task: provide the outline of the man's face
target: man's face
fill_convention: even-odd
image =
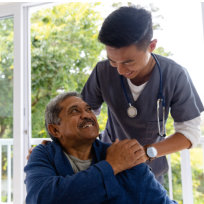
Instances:
[[[59,106],[63,108],[62,109],[59,115],[60,121],[60,125],[58,125],[59,136],[58,138],[61,143],[66,145],[67,143],[71,144],[72,143],[74,144],[82,142],[90,141],[94,141],[97,136],[98,136],[99,132],[99,127],[97,121],[97,120],[94,114],[91,110],[90,106],[86,103],[80,98],[79,97],[71,96],[63,101]]]
[[[149,47],[148,47],[146,51],[137,48],[136,45],[131,45],[129,46],[120,48],[116,48],[108,46],[106,46],[107,56],[109,60],[111,66],[117,68],[118,73],[126,78],[133,79],[136,77],[143,77],[146,72],[146,68],[148,68],[148,64],[150,60],[151,55],[151,51]]]

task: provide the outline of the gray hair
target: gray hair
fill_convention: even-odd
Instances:
[[[58,125],[60,124],[60,120],[59,115],[62,109],[62,107],[60,107],[60,103],[61,103],[66,99],[72,96],[76,96],[77,97],[82,98],[80,94],[76,92],[65,92],[67,93],[62,93],[57,96],[54,98],[47,104],[45,114],[45,125],[47,133],[48,133],[52,140],[57,141],[57,138],[55,137],[49,132],[48,127],[49,124],[53,124]]]

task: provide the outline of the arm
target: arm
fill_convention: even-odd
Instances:
[[[137,149],[134,153],[134,155],[133,157],[129,157],[126,159],[132,159],[134,166],[145,162],[150,159],[148,157],[146,154],[146,148],[149,146],[153,146],[156,148],[158,153],[157,157],[159,157],[175,152],[179,151],[183,149],[190,148],[191,144],[191,142],[183,135],[179,133],[175,133],[164,140],[160,142],[157,143],[144,146],[144,147],[137,143]],[[118,172],[118,168],[120,171],[120,167],[118,165],[121,163],[116,163],[116,167],[113,167],[114,173],[115,174],[119,173]],[[121,148],[119,152],[118,151],[118,155],[123,153],[122,151],[124,147],[122,145]],[[111,161],[107,160],[111,165],[112,167],[112,162],[117,161],[115,160]],[[115,153],[115,149],[112,153],[112,156],[114,151]],[[124,139],[122,142],[125,141]],[[126,169],[121,169],[124,170]]]
[[[171,102],[171,114],[174,120],[175,129],[175,133],[164,140],[158,143],[150,145],[155,147],[158,152],[158,157],[165,155],[185,149],[191,148],[191,147],[196,145],[200,136],[200,125],[201,121],[200,118],[200,114],[203,110],[203,106],[191,79],[187,71],[183,70],[175,81],[175,88],[173,96]]]
[[[101,86],[99,82],[98,69],[98,65],[96,65],[96,66],[93,70],[86,83],[84,87],[83,86],[82,94],[81,92],[83,100],[87,102],[91,107],[94,110],[100,110],[101,104],[104,102],[101,91]]]
[[[152,146],[156,148],[158,153],[157,157],[159,157],[176,152],[181,150],[190,148],[191,147],[191,143],[183,134],[179,133],[174,133],[174,134],[168,137],[164,140],[160,142],[150,145],[146,145],[148,146]]]
[[[69,203],[82,204],[100,203],[106,200],[120,195],[120,187],[113,173],[112,168],[107,161],[102,161],[92,166],[86,171],[82,171],[76,174],[63,176],[58,175],[56,168],[52,161],[50,161],[47,150],[41,145],[34,149],[31,155],[27,165],[25,168],[26,177],[25,184],[26,182],[27,194],[26,203],[33,204],[39,204],[43,203],[50,204],[58,203],[62,204]]]
[[[157,158],[158,157],[159,157],[176,152],[184,149],[188,149],[196,146],[199,140],[200,136],[200,128],[201,118],[200,116],[198,117],[188,121],[182,122],[175,122],[175,130],[176,132],[172,135],[168,137],[164,140],[160,142],[153,144],[147,145],[144,147],[144,151],[146,151],[146,149],[148,146],[152,146],[156,148],[158,152]],[[148,159],[148,157],[145,158]]]
[[[150,146],[154,146],[158,151],[158,157],[168,154],[185,149],[191,148],[196,146],[199,140],[200,136],[200,130],[201,118],[200,116],[198,117],[188,121],[182,122],[175,122],[175,129],[176,133],[173,134],[163,141],[160,142],[152,145]]]
[[[171,104],[171,114],[175,121],[174,126],[175,124],[175,133],[164,140],[160,142],[153,144],[149,144],[144,147],[144,152],[146,152],[146,146],[153,146],[157,149],[158,153],[157,157],[159,157],[175,152],[193,147],[197,145],[200,135],[200,125],[201,121],[200,118],[200,114],[203,110],[203,106],[197,93],[189,76],[187,72],[182,72],[177,80],[177,85],[175,89]],[[179,122],[183,120],[185,122]],[[146,161],[148,158],[146,155]]]
[[[201,122],[201,116],[200,116],[191,120],[183,122],[174,122],[175,132],[178,132],[182,134],[188,139],[189,139],[192,145],[191,148],[196,147],[198,143],[201,136],[201,132],[200,128]]]

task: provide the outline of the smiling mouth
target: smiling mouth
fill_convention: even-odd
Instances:
[[[87,121],[82,121],[84,122],[80,123],[79,128],[84,128],[82,129],[88,128],[94,126],[95,126],[95,121],[90,119]]]
[[[94,126],[95,125],[88,123],[90,124],[86,124],[81,128],[86,128]]]
[[[132,70],[131,72],[129,72],[123,75],[126,77],[130,76],[133,72]]]

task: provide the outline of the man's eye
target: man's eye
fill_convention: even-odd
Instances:
[[[132,61],[130,62],[125,62],[122,64],[126,65],[129,65],[133,63]]]
[[[126,63],[122,63],[125,65],[128,65],[132,62],[124,62]]]
[[[124,65],[128,65],[126,66],[134,64],[134,61],[129,61],[131,62],[125,62]]]
[[[76,113],[79,112],[78,109],[74,109],[70,112],[72,113]]]
[[[90,106],[88,109],[87,107],[87,112],[91,112],[92,110]]]
[[[115,62],[109,61],[109,62],[112,67],[116,67],[116,63]]]

